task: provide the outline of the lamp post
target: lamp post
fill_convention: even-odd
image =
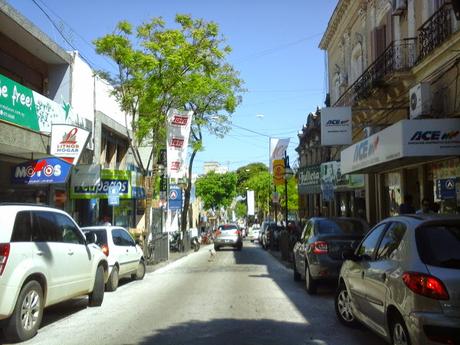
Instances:
[[[285,193],[285,225],[287,231],[288,217],[288,179],[293,176],[293,172],[289,165],[289,157],[285,151],[284,163],[285,167],[284,168],[284,173]]]

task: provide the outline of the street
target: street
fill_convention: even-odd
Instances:
[[[143,281],[124,281],[116,292],[106,294],[101,308],[87,308],[87,298],[81,298],[46,309],[41,329],[37,336],[24,344],[175,344],[316,344],[341,345],[365,344],[384,345],[383,341],[365,328],[355,330],[345,328],[336,319],[333,304],[333,287],[320,288],[318,296],[308,296],[301,283],[295,283],[292,278],[292,271],[286,268],[273,257],[258,246],[245,241],[245,246],[240,253],[230,249],[217,252],[214,259],[210,259],[210,246],[204,246],[200,250],[148,274]]]

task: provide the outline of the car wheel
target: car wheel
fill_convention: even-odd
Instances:
[[[299,272],[298,273],[296,266],[295,261],[294,259],[293,268],[293,277],[294,281],[299,281],[301,280],[301,276]]]
[[[106,286],[106,291],[113,292],[111,291],[116,291],[117,288],[119,284],[119,274],[118,267],[116,266],[114,266],[107,282],[105,288]]]
[[[136,273],[132,275],[132,279],[137,280],[141,280],[144,278],[146,271],[146,266],[144,261],[142,260],[141,260],[138,265],[138,267]]]
[[[104,295],[104,268],[100,265],[97,269],[95,279],[93,290],[88,296],[89,297],[89,301],[88,306],[93,307],[99,306],[102,304]]]
[[[37,281],[33,280],[25,284],[19,294],[13,313],[10,318],[6,321],[6,325],[4,329],[4,335],[8,340],[13,342],[24,341],[35,336],[41,323],[43,312],[43,293],[41,285]]]
[[[392,319],[391,326],[392,344],[395,345],[410,345],[411,343],[409,334],[406,326],[401,316],[397,315]]]
[[[337,317],[341,323],[349,327],[356,327],[358,324],[353,314],[352,309],[352,302],[347,289],[343,282],[338,287],[335,297],[335,309]]]
[[[306,263],[305,266],[305,285],[306,291],[310,294],[316,294],[317,288],[317,283],[312,277],[310,273],[310,271],[308,263]]]

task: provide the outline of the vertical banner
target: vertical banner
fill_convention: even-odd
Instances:
[[[255,215],[255,211],[254,196],[254,191],[252,190],[248,190],[247,193],[247,214],[248,216],[252,216]]]
[[[270,173],[273,173],[273,161],[275,160],[284,159],[284,154],[289,144],[290,138],[278,139],[280,138],[270,138],[270,146],[269,168]]]
[[[173,110],[168,113],[167,120],[167,173],[170,178],[184,178],[186,175],[186,166],[185,162],[187,157],[187,151],[191,125],[193,112],[178,112],[177,110]]]
[[[276,159],[274,160],[273,161],[273,181],[274,185],[283,185],[284,183],[284,174],[285,168],[283,159]]]

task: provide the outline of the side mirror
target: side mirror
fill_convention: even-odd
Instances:
[[[87,244],[96,243],[96,235],[92,232],[86,232],[85,234],[86,242]]]

